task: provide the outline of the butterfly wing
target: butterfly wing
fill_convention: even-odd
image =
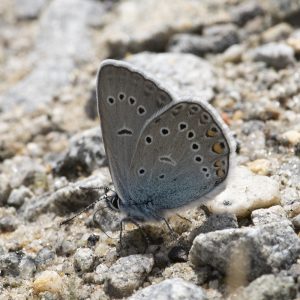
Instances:
[[[111,175],[117,192],[124,202],[128,197],[128,179],[130,178],[129,170],[135,148],[143,126],[150,117],[172,101],[171,95],[157,84],[153,79],[124,62],[113,60],[105,60],[100,67],[97,78],[97,91],[98,109],[100,117],[103,137],[106,153],[108,159]]]
[[[188,100],[171,105],[162,112],[147,122],[141,134],[130,168],[130,173],[133,179],[130,191],[132,199],[137,199],[136,203],[131,203],[136,209],[143,210],[144,215],[149,218],[161,215],[167,210],[180,208],[187,205],[205,201],[210,197],[224,189],[233,160],[234,150],[234,144],[224,123],[211,106],[207,104]]]

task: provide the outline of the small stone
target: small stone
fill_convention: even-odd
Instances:
[[[300,131],[294,130],[289,130],[282,134],[282,139],[286,141],[291,145],[295,146],[296,144],[300,143]]]
[[[268,208],[258,209],[253,211],[251,214],[251,218],[254,225],[258,226],[261,225],[265,225],[269,224],[273,222],[283,222],[286,224],[291,224],[289,220],[287,218],[285,210],[279,205],[278,205]]]
[[[14,252],[9,253],[0,255],[0,272],[5,275],[19,276],[19,265],[21,258],[21,257],[18,253]]]
[[[109,268],[104,264],[99,264],[96,268],[94,276],[94,283],[97,284],[103,284],[105,280],[107,272],[108,272]]]
[[[76,250],[77,248],[74,242],[66,239],[62,239],[58,244],[56,248],[56,251],[57,255],[64,256],[69,256],[73,254]]]
[[[294,226],[296,230],[299,230],[300,228],[300,214],[296,216],[292,219],[293,226]]]
[[[166,279],[177,278],[181,278],[189,282],[196,283],[198,282],[198,269],[196,273],[191,266],[187,263],[176,263],[170,265],[166,267],[162,273],[162,277]]]
[[[0,207],[5,205],[9,196],[11,192],[11,187],[9,181],[9,180],[5,175],[1,174],[0,175]]]
[[[238,275],[242,285],[262,275],[287,269],[295,263],[300,253],[300,240],[292,228],[285,223],[273,223],[266,225],[236,229],[226,229],[199,235],[195,238],[193,245],[190,251],[189,258],[194,267],[209,266],[230,277]]]
[[[231,10],[231,14],[234,22],[239,25],[243,25],[246,24],[249,20],[253,19],[258,16],[263,14],[264,12],[261,6],[255,1],[246,1],[244,2],[243,2],[239,5],[235,7]]]
[[[271,174],[271,161],[267,159],[257,159],[257,160],[247,163],[247,167],[254,173],[259,175],[263,175],[266,176]]]
[[[231,46],[227,49],[225,51],[221,56],[221,60],[224,62],[226,62],[237,63],[241,61],[244,51],[245,53],[245,48],[243,45],[239,44],[236,44]]]
[[[77,272],[88,272],[92,270],[94,265],[95,259],[94,252],[89,248],[78,248],[74,255],[74,267]]]
[[[279,186],[276,181],[266,176],[256,175],[244,167],[236,167],[233,171],[232,176],[229,180],[226,190],[221,193],[214,199],[208,202],[207,206],[210,211],[214,213],[229,213],[234,214],[238,217],[244,217],[249,215],[254,210],[260,208],[269,207],[273,205],[279,204],[280,200]]]
[[[97,125],[97,127],[90,129],[73,136],[71,140],[69,149],[61,160],[57,164],[54,168],[54,172],[60,176],[64,176],[72,180],[82,174],[89,175],[93,172],[92,171],[103,166],[106,159],[100,128]]]
[[[32,286],[34,293],[39,294],[47,291],[56,294],[62,294],[63,292],[64,285],[61,277],[57,272],[48,270],[41,273],[37,274],[36,278],[33,283]]]
[[[220,53],[224,52],[227,48],[239,42],[239,38],[238,36],[236,27],[231,24],[227,25],[215,26],[208,28],[204,31],[204,35],[201,36],[194,34],[181,33],[173,36],[169,43],[168,50],[172,52],[191,53],[199,56],[203,56],[209,53]]]
[[[16,216],[11,215],[7,215],[7,216],[0,217],[0,233],[11,232],[16,230],[19,224],[18,220],[17,220]]]
[[[32,278],[37,269],[36,266],[34,259],[30,257],[27,256],[22,258],[19,265],[20,273],[21,278],[25,279],[29,279]]]
[[[280,23],[270,28],[263,32],[262,37],[262,38],[265,43],[274,42],[286,39],[291,33],[292,33],[293,29],[288,23]]]
[[[36,263],[38,267],[49,264],[50,262],[54,260],[56,256],[54,251],[51,250],[47,248],[42,248],[37,254],[35,260]]]
[[[27,20],[36,19],[41,11],[48,1],[49,0],[14,0],[15,10],[16,15],[18,19],[23,20]]]
[[[255,49],[253,55],[254,62],[255,61],[260,61],[264,62],[269,66],[279,69],[285,68],[295,62],[294,54],[294,50],[289,46],[283,43],[269,43]]]
[[[130,255],[130,256],[119,258],[115,264],[111,266],[107,273],[105,281],[105,290],[108,295],[112,297],[120,298],[128,296],[136,289],[141,286],[147,276],[151,271],[154,265],[154,261],[152,255]]]
[[[180,278],[175,278],[171,279],[167,279],[160,283],[152,285],[141,290],[136,293],[127,300],[151,300],[155,299],[160,300],[166,299],[171,300],[206,300],[208,299],[205,292],[202,288],[195,285]]]
[[[185,249],[181,246],[175,246],[169,251],[168,256],[171,262],[186,262],[188,258],[188,254],[186,249]]]
[[[87,246],[90,247],[94,247],[97,243],[99,241],[100,237],[99,235],[92,234],[88,237],[87,242]]]
[[[258,278],[252,282],[246,287],[244,287],[237,291],[233,296],[229,296],[227,300],[237,300],[235,299],[244,300],[254,299],[257,300],[270,300],[268,299],[277,300],[284,300],[295,299],[297,292],[297,287],[292,277],[282,276],[276,276],[271,274],[269,275],[264,275]]]
[[[7,204],[14,207],[18,208],[22,206],[22,205],[26,200],[31,198],[33,197],[33,193],[30,190],[30,189],[24,186],[20,186],[19,188],[13,190],[10,195],[7,201]]]

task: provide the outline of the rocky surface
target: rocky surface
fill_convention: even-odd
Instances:
[[[300,34],[299,28],[300,0],[233,1],[229,0],[147,0],[143,1],[125,0],[38,0],[2,0],[0,4],[0,276],[0,299],[128,299],[260,299],[300,299],[300,246],[299,241],[300,219]],[[122,240],[119,239],[121,215],[108,207],[101,186],[113,187],[110,176],[97,114],[95,80],[100,61],[108,57],[124,59],[158,79],[178,97],[190,97],[211,103],[229,126],[237,143],[236,164],[226,190],[201,207],[181,211],[167,219],[170,228],[163,222],[145,224],[140,228],[130,223],[123,225]],[[82,214],[64,226],[61,222],[91,204]]]

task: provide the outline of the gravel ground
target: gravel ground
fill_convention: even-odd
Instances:
[[[135,300],[223,299],[236,300],[300,299],[300,21],[300,0],[294,0],[145,0],[141,1],[77,0],[1,0],[0,5],[0,299],[85,299],[96,300],[121,298]],[[154,76],[180,97],[189,94],[211,103],[229,126],[237,143],[237,165],[227,189],[203,207],[184,211],[168,218],[177,238],[172,236],[164,223],[145,224],[143,228],[150,241],[147,246],[140,231],[132,224],[126,224],[121,247],[119,240],[120,215],[99,202],[96,208],[87,210],[71,223],[60,227],[60,222],[99,198],[103,192],[96,190],[83,190],[79,187],[112,186],[96,110],[95,87],[96,72],[101,61],[107,57],[126,60]]]

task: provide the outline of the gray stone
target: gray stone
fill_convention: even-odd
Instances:
[[[197,1],[185,0],[167,0],[163,1],[155,0],[146,0],[142,1],[128,0],[120,3],[112,13],[106,16],[106,25],[102,33],[103,47],[108,49],[108,57],[123,57],[127,52],[135,53],[147,50],[155,52],[162,52],[165,48],[170,38],[173,34],[186,31],[190,32],[198,29],[206,25],[213,24],[229,19],[229,14],[225,11],[223,6],[216,2],[212,9],[210,1],[202,1],[200,6]]]
[[[0,255],[0,270],[2,274],[7,275],[18,276],[19,274],[19,266],[20,260],[21,258],[19,254],[15,252],[11,252],[6,254]]]
[[[210,53],[220,53],[224,52],[227,48],[239,42],[239,38],[237,32],[237,28],[230,24],[226,25],[219,25],[207,28],[203,33],[204,35],[200,36],[195,34],[180,34],[174,35],[170,41],[168,49],[172,52],[176,52],[191,53],[196,55],[203,56]]]
[[[196,228],[190,233],[189,240],[193,241],[195,237],[201,233],[206,233],[229,228],[238,228],[238,224],[236,216],[233,214],[228,214],[224,213],[226,214],[213,214],[207,218],[201,226]]]
[[[48,0],[14,0],[15,12],[17,18],[21,20],[26,19],[24,20],[32,19],[36,19],[39,15],[42,10],[45,6],[47,4]]]
[[[42,178],[46,176],[46,172],[45,167],[41,165],[38,161],[27,156],[15,156],[14,158],[5,160],[1,167],[3,171],[8,175],[11,187],[13,188],[17,188],[23,185],[25,186],[34,185],[37,178]]]
[[[300,228],[300,214],[296,216],[292,219],[292,223],[295,228],[295,229],[299,230]]]
[[[251,217],[253,224],[258,226],[260,225],[264,225],[269,224],[275,222],[279,222],[290,223],[291,226],[290,222],[287,218],[285,210],[280,206],[278,204],[277,206],[273,206],[269,208],[261,209],[254,210],[251,214]]]
[[[72,180],[82,174],[89,175],[97,168],[100,168],[104,163],[106,159],[104,147],[101,135],[101,131],[99,126],[95,127],[97,128],[92,128],[76,135],[70,140],[70,145],[69,149],[62,159],[59,161],[55,167],[55,173],[61,176],[64,176]]]
[[[28,220],[33,220],[37,218],[40,214],[47,212],[54,212],[62,216],[66,211],[71,211],[73,212],[85,207],[98,199],[99,199],[99,193],[102,193],[102,191],[94,190],[83,190],[79,187],[96,187],[107,186],[109,183],[109,171],[105,168],[99,171],[99,175],[92,176],[85,179],[61,188],[54,192],[45,193],[40,196],[33,198],[22,206],[20,211],[24,218]]]
[[[0,174],[0,207],[5,205],[9,196],[11,192],[11,188],[8,177],[3,174]]]
[[[22,258],[19,265],[20,275],[23,279],[31,279],[36,271],[36,265],[34,259],[30,257],[27,256]]]
[[[38,27],[39,31],[37,35],[36,47],[32,59],[38,62],[32,72],[21,81],[2,96],[1,102],[1,108],[5,110],[10,110],[14,105],[19,104],[23,106],[25,110],[33,110],[42,104],[51,101],[54,97],[59,95],[62,88],[71,83],[72,73],[78,62],[90,61],[95,53],[91,43],[90,34],[88,30],[88,24],[91,14],[94,11],[95,5],[103,5],[99,2],[88,0],[52,0],[39,21]]]
[[[191,263],[196,267],[208,265],[216,269],[224,274],[234,272],[235,265],[234,263],[237,259],[239,263],[239,270],[242,270],[247,280],[253,280],[261,275],[289,268],[296,260],[300,253],[300,241],[292,228],[285,223],[273,223],[271,224],[250,228],[250,227],[238,229],[227,229],[198,235],[195,239],[189,255]]]
[[[277,300],[288,300],[295,299],[297,292],[297,287],[292,277],[278,276],[271,274],[269,275],[264,275],[251,282],[247,287],[243,288],[239,291],[233,296],[228,298],[228,300],[235,300],[233,299],[246,300],[252,299],[259,300],[270,300],[268,299]]]
[[[299,14],[300,8],[300,2],[297,0],[267,0],[265,1],[261,1],[260,3],[264,8],[273,18],[283,20],[296,15]]]
[[[19,223],[16,216],[11,215],[8,215],[0,217],[0,233],[11,232],[16,230],[19,224]]]
[[[179,98],[193,96],[193,99],[199,99],[202,101],[208,101],[212,99],[214,95],[213,89],[216,85],[216,79],[212,65],[200,58],[191,54],[183,54],[169,53],[155,54],[146,52],[134,55],[129,57],[128,61],[156,78],[162,82],[164,86],[172,92]]]
[[[270,207],[268,206],[279,204],[280,200],[279,183],[273,179],[269,177],[255,174],[245,167],[237,166],[232,171],[226,190],[225,190],[206,204],[209,210],[214,213],[229,213],[234,214],[238,217],[246,217],[254,210],[259,208]]]
[[[132,255],[118,259],[116,263],[111,266],[107,273],[105,281],[105,290],[108,295],[112,297],[120,298],[125,297],[131,295],[134,290],[141,286],[147,276],[151,271],[154,265],[154,261],[152,255]]]
[[[164,299],[173,300],[204,300],[208,299],[205,292],[202,288],[195,285],[182,279],[178,278],[168,279],[160,283],[152,285],[139,291],[128,299],[131,300],[150,300],[154,299],[159,300],[166,300]]]
[[[89,248],[80,248],[78,249],[77,249],[74,255],[74,267],[77,272],[88,272],[92,270],[94,266],[95,260],[94,252]]]
[[[99,264],[96,268],[94,276],[94,283],[97,284],[103,284],[105,280],[107,272],[108,272],[109,268],[104,264]]]
[[[283,43],[269,43],[255,49],[253,53],[253,57],[254,61],[260,61],[264,62],[269,66],[279,69],[285,68],[295,62],[294,53],[294,49],[289,46]]]
[[[42,248],[37,254],[35,258],[35,262],[38,267],[42,267],[48,264],[55,259],[56,256],[54,251],[51,250],[47,248]]]
[[[256,2],[258,1],[249,0],[251,1],[243,1],[242,3],[235,7],[231,10],[231,14],[234,22],[239,25],[243,25],[246,23],[250,20],[258,16],[263,14],[264,12],[261,6]]]
[[[30,190],[30,189],[24,186],[20,186],[18,189],[14,189],[11,193],[7,201],[7,203],[10,207],[11,206],[18,208],[21,207],[24,202],[28,199],[33,197],[33,193]]]

